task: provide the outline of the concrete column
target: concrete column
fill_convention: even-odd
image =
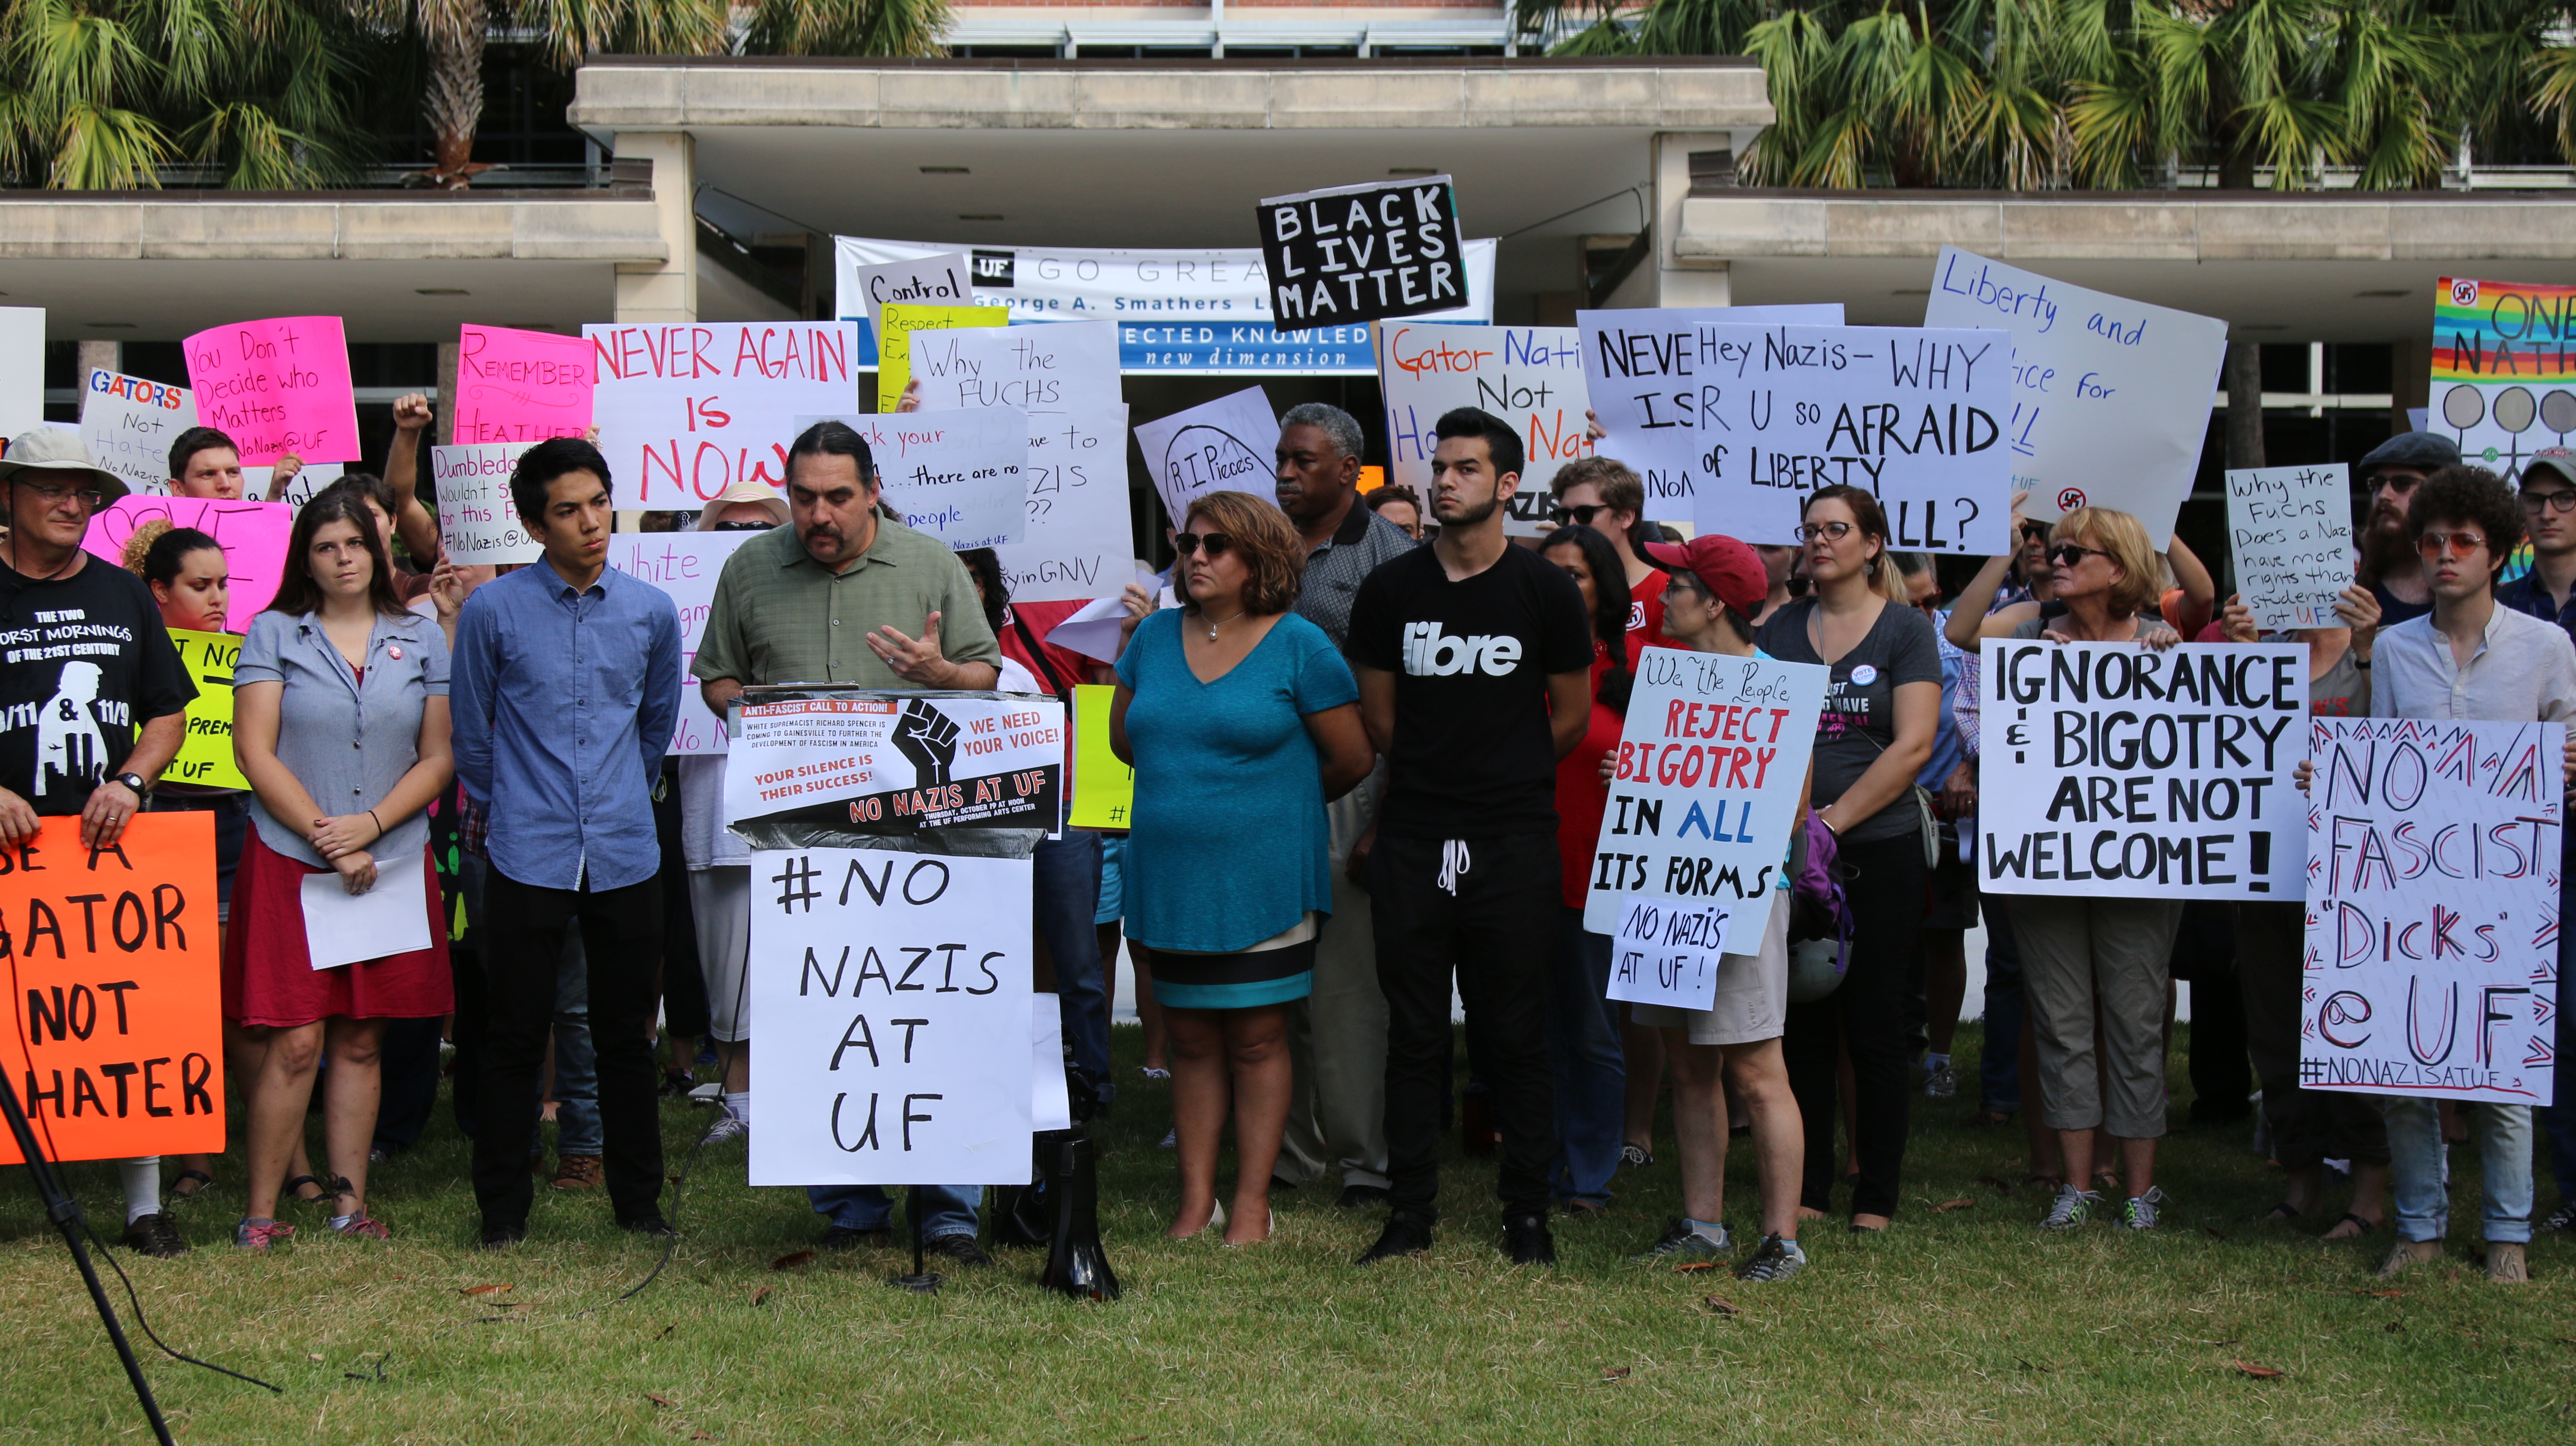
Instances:
[[[76,341],[76,356],[75,387],[81,389],[85,399],[88,374],[93,370],[122,372],[121,343],[116,340],[83,339]]]
[[[1653,286],[1650,298],[1638,303],[1614,299],[1614,304],[1640,304],[1662,307],[1721,307],[1732,305],[1729,264],[1721,259],[1676,259],[1675,246],[1682,223],[1683,203],[1689,198],[1692,184],[1690,161],[1691,153],[1726,150],[1740,157],[1759,131],[1751,130],[1660,134],[1652,137],[1653,227],[1651,266]],[[1634,295],[1629,287],[1621,287],[1622,295]]]
[[[657,263],[621,263],[618,267],[615,321],[623,323],[685,323],[697,320],[697,253],[694,220],[694,142],[682,132],[620,132],[615,143],[619,161],[647,159],[652,163],[652,186],[660,232],[668,251],[668,260]]]
[[[2429,407],[2431,345],[2426,337],[2419,335],[2399,339],[2392,346],[2392,404],[2390,422],[2392,435],[2409,430],[2408,409]]]

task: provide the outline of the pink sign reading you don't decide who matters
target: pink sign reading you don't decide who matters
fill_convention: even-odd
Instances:
[[[210,329],[185,338],[183,346],[201,423],[222,430],[235,441],[244,465],[265,466],[290,453],[307,463],[356,461],[361,457],[350,370],[342,321],[338,317],[309,316],[241,322]]]

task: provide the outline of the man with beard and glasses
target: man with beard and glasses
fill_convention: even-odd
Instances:
[[[2379,605],[2378,627],[2383,630],[2433,611],[2433,601],[2409,528],[2410,507],[2417,486],[2436,471],[2461,463],[2455,443],[2433,432],[2415,431],[2398,434],[2368,453],[2354,468],[2355,480],[2368,490],[2369,501],[2362,526],[2358,580],[2372,592]]]

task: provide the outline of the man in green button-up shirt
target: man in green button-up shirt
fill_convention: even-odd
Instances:
[[[692,670],[709,708],[720,716],[746,685],[831,682],[883,689],[993,689],[1002,655],[966,568],[944,544],[878,511],[881,484],[866,441],[845,424],[824,421],[809,428],[792,444],[787,461],[791,524],[744,543],[725,564]],[[986,1263],[977,1241],[980,1186],[924,1186],[921,1231],[931,1252],[958,1264]],[[809,1186],[815,1208],[832,1222],[822,1244],[839,1249],[887,1234],[891,1203],[877,1186]],[[730,937],[748,939],[748,892],[738,902],[745,916]]]

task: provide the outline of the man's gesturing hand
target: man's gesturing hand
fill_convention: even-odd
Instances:
[[[889,668],[908,682],[925,687],[946,687],[953,681],[954,667],[942,656],[939,635],[940,612],[933,611],[926,619],[922,636],[918,639],[909,637],[891,625],[883,626],[866,637],[867,644]]]

